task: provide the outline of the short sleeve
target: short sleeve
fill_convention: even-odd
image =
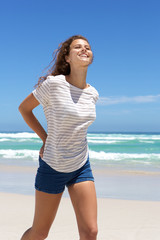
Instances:
[[[99,98],[99,94],[96,89],[95,96],[95,104]]]
[[[96,104],[96,103],[99,98],[99,94],[97,90],[93,87],[93,96],[95,104]]]
[[[39,86],[34,90],[32,92],[35,97],[42,106],[45,107],[48,103],[49,105],[50,97],[50,84],[49,77],[41,83],[40,86]]]

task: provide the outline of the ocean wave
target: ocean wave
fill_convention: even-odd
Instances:
[[[29,138],[27,139],[32,138],[39,138],[36,133],[22,132],[20,133],[0,133],[0,138]]]
[[[38,143],[42,143],[42,140],[37,138],[30,138],[32,139],[28,138],[21,138],[23,139],[19,138],[2,138],[1,140],[0,138],[0,142],[3,142],[1,143],[5,142],[9,142],[14,143],[15,142],[17,143],[20,142],[18,143],[23,142],[27,142]]]
[[[93,134],[89,133],[88,132],[87,137],[88,142],[93,143],[100,143],[100,144],[104,143],[108,144],[112,143],[116,143],[130,141],[135,141],[139,142],[143,141],[160,141],[160,135],[156,135],[134,134]],[[16,133],[0,133],[0,140],[1,142],[10,140],[11,141],[14,139],[20,141],[26,141],[26,140],[30,141],[37,140],[41,141],[37,134],[36,133],[26,132],[20,132]],[[155,142],[151,142],[153,143]],[[6,140],[7,139],[9,140]]]
[[[38,138],[34,139],[36,138],[32,139],[34,138],[30,139],[19,139],[15,141],[20,142],[29,142],[38,143],[42,143],[42,140]]]
[[[119,141],[115,141],[111,140],[113,141],[101,140],[88,140],[88,143],[101,144],[111,144],[121,142]]]
[[[139,154],[131,153],[130,154],[126,153],[117,153],[107,152],[109,153],[102,151],[98,152],[90,150],[89,149],[89,153],[90,159],[95,160],[101,161],[102,160],[107,162],[108,161],[127,161],[131,163],[134,162],[138,162],[146,164],[152,164],[152,162],[155,162],[160,163],[160,154],[153,153],[147,154],[143,153]],[[21,159],[19,158],[25,159],[38,160],[39,150],[35,150],[21,149],[17,150],[7,149],[3,149],[1,150],[0,151],[0,156],[1,158],[16,159]]]
[[[139,137],[140,140],[160,140],[160,135],[159,137],[155,136],[151,136],[149,137]]]
[[[99,136],[98,136],[94,134],[88,134],[87,137],[88,140],[118,140],[123,141],[138,140],[138,141],[143,140],[160,140],[160,135],[141,135],[131,134],[133,135],[125,134],[105,134],[103,135],[99,134]]]
[[[103,160],[110,161],[118,161],[131,160],[129,161],[136,160],[142,160],[146,161],[147,160],[152,161],[156,160],[160,161],[160,154],[153,153],[149,154],[141,153],[142,154],[129,153],[131,154],[125,153],[113,153],[109,152],[107,153],[103,151],[97,152],[90,150],[89,153],[91,159]]]
[[[154,144],[155,142],[156,141],[151,141],[147,140],[149,141],[145,140],[147,141],[143,140],[141,140],[138,142],[145,143],[149,143]]]
[[[19,158],[24,158],[27,159],[25,158],[29,159],[28,158],[32,160],[36,160],[37,159],[39,154],[39,150],[30,150],[26,149],[18,150],[6,149],[8,150],[0,150],[0,156],[4,158],[12,159]]]
[[[86,137],[90,140],[134,140],[137,138],[133,137],[120,137],[116,136],[108,137],[110,136],[106,137],[107,136],[102,137],[94,136],[93,137],[91,136]]]
[[[7,138],[2,138],[1,140],[0,138],[0,142],[11,141]]]

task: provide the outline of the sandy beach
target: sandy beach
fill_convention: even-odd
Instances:
[[[120,200],[108,199],[104,199],[98,199],[98,221],[99,229],[98,240],[160,240],[160,229],[159,225],[160,221],[160,202],[142,201]],[[18,240],[26,229],[29,228],[32,222],[34,211],[34,196],[5,193],[0,193],[0,210],[1,214],[0,223],[0,238],[3,240]],[[78,239],[78,233],[73,209],[69,198],[63,197],[55,220],[53,224],[49,235],[47,239],[64,240]]]
[[[126,164],[126,156],[120,155],[121,161],[115,161],[116,156],[114,153],[110,155],[113,161],[101,160],[102,151],[100,153],[101,143],[96,137],[95,149],[91,151],[91,163],[94,176],[98,200],[98,223],[99,231],[97,240],[160,240],[160,229],[159,225],[160,221],[160,174],[159,155],[148,154],[145,159],[141,160],[139,153],[129,155],[129,159]],[[18,140],[16,133],[12,139],[5,135],[2,139],[1,151],[0,164],[0,240],[20,240],[23,232],[31,226],[34,214],[34,184],[38,163],[36,159],[37,150],[31,149],[31,143],[35,146],[37,140],[32,136],[24,141],[23,136]],[[66,189],[63,195],[58,212],[47,239],[50,240],[74,240],[79,239],[77,226],[74,212]],[[138,163],[132,160],[135,155],[140,158]],[[140,140],[136,140],[138,147],[143,137],[141,135]],[[107,153],[103,152],[103,155],[107,158]],[[92,157],[93,152],[97,159]],[[103,141],[108,136],[105,135]],[[20,145],[22,149],[17,149]],[[155,160],[150,162],[150,158]],[[11,146],[15,148],[10,150]],[[126,139],[125,135],[122,140]],[[132,140],[124,140],[128,142]],[[155,147],[157,143],[155,139]],[[27,133],[24,134],[27,138]],[[37,149],[40,147],[37,144]]]

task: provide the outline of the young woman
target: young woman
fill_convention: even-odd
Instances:
[[[39,153],[39,168],[38,168],[35,182],[36,194],[35,214],[32,227],[23,234],[21,240],[43,240],[47,238],[51,226],[55,217],[65,186],[67,186],[69,193],[75,212],[80,236],[80,240],[97,240],[97,204],[95,186],[92,171],[90,166],[87,139],[87,128],[95,119],[96,115],[95,110],[95,104],[98,98],[98,93],[94,87],[86,83],[87,70],[93,59],[93,54],[89,43],[87,39],[80,35],[76,35],[71,37],[61,44],[58,49],[53,60],[54,64],[49,73],[45,76],[40,78],[37,87],[19,106],[19,110],[29,127],[42,139],[43,143]],[[47,122],[47,134],[32,112],[40,103],[43,107]]]

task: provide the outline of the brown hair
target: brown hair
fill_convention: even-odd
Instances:
[[[37,84],[36,83],[35,87],[37,86],[45,80],[47,80],[46,79],[48,75],[52,75],[54,76],[62,74],[63,75],[69,75],[70,73],[70,64],[67,62],[66,61],[65,57],[69,55],[70,50],[70,46],[73,41],[77,39],[82,39],[88,42],[89,43],[87,39],[81,35],[75,35],[69,38],[65,41],[59,44],[58,49],[55,50],[52,55],[53,57],[53,59],[50,63],[45,69],[49,67],[52,63],[53,64],[51,68],[48,70],[46,75],[40,77]]]

